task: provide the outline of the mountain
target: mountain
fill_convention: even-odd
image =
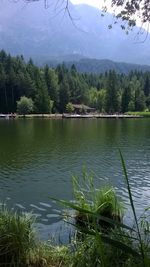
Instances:
[[[83,59],[78,58],[75,60],[71,60],[71,54],[70,57],[65,59],[65,56],[62,61],[61,59],[59,60],[57,59],[45,62],[45,64],[50,65],[48,66],[53,67],[55,68],[58,64],[62,64],[63,63],[69,68],[74,64],[78,72],[85,73],[94,73],[96,74],[103,73],[110,70],[114,70],[118,73],[128,74],[132,71],[141,71],[143,72],[150,71],[150,67],[149,65],[131,64],[132,63],[117,62],[109,60],[102,60],[85,58]]]
[[[107,59],[118,61],[131,62],[139,64],[150,64],[150,58],[149,35],[144,43],[140,42],[144,37],[144,35],[139,37],[139,42],[135,41],[137,38],[137,33],[138,29],[136,28],[126,36],[125,32],[121,29],[119,21],[111,30],[107,29],[109,24],[113,24],[114,20],[113,16],[107,13],[103,18],[99,9],[86,5],[74,5],[69,2],[69,9],[72,19],[67,14],[64,14],[64,6],[57,6],[57,0],[53,0],[53,6],[49,6],[46,10],[43,5],[43,1],[34,1],[33,3],[27,4],[23,1],[18,1],[15,3],[8,0],[1,0],[0,19],[0,49],[4,49],[12,54],[23,54],[26,58],[33,57],[36,62],[44,62],[50,59],[57,58],[62,58],[68,55],[74,55],[75,59],[79,55],[86,58]]]

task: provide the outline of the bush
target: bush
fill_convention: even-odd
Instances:
[[[66,109],[67,113],[72,113],[74,110],[73,104],[70,102],[66,105]]]
[[[5,208],[0,209],[0,263],[2,267],[10,266],[11,267],[17,267],[24,266],[29,251],[35,247],[35,236],[32,227],[33,219],[34,218],[30,215],[25,214],[19,215]]]
[[[83,178],[80,182],[75,176],[73,180],[75,201],[67,202],[69,201],[54,199],[59,203],[75,211],[75,223],[69,222],[75,226],[77,230],[76,238],[74,241],[74,250],[72,264],[73,267],[85,267],[83,266],[92,267],[150,267],[150,228],[149,219],[144,212],[142,217],[138,218],[135,210],[130,185],[124,161],[121,152],[120,153],[121,160],[128,191],[131,209],[133,213],[134,226],[132,227],[123,223],[122,217],[123,215],[122,208],[117,200],[114,190],[111,188],[100,189],[96,190],[94,185],[92,176],[88,176],[86,172],[83,172]],[[146,211],[150,209],[149,207]]]
[[[38,247],[30,252],[28,259],[28,266],[37,267],[53,267],[51,266],[58,267],[70,267],[71,265],[71,254],[67,246],[53,246],[49,244],[45,243],[41,243]]]
[[[84,169],[83,174],[82,182],[80,183],[78,178],[76,177],[73,178],[73,184],[75,200],[76,203],[81,210],[76,211],[76,213],[75,220],[77,225],[84,226],[89,226],[95,223],[95,217],[92,213],[96,214],[96,222],[97,226],[103,228],[101,229],[105,230],[114,226],[108,222],[102,220],[102,217],[108,218],[115,221],[121,222],[123,217],[123,205],[119,202],[115,192],[113,188],[111,187],[105,187],[96,189],[94,186],[94,180],[93,175],[89,176]],[[83,211],[85,210],[91,212],[88,214]]]
[[[17,100],[17,112],[20,114],[25,115],[31,113],[33,110],[33,102],[31,98],[28,98],[24,96],[23,97],[22,96],[18,102]]]

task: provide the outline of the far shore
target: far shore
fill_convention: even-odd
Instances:
[[[39,118],[56,119],[83,119],[81,118],[88,119],[95,119],[102,118],[115,119],[132,118],[142,118],[144,117],[143,114],[105,114],[99,113],[90,114],[92,113],[86,114],[70,114],[66,113],[62,114],[28,114],[24,115],[14,114],[10,113],[12,114],[0,114],[0,118],[8,119],[24,118]]]

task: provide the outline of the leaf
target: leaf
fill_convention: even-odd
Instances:
[[[143,246],[142,239],[138,223],[138,221],[135,209],[133,200],[131,191],[130,186],[130,185],[127,172],[125,164],[123,157],[123,156],[120,149],[119,148],[119,152],[120,156],[123,169],[125,178],[127,185],[128,192],[131,206],[133,213],[136,225],[138,237],[139,237],[139,241],[140,247],[142,258],[143,263],[143,267],[145,267],[145,259],[144,250]]]
[[[112,246],[122,250],[123,251],[130,254],[134,256],[140,257],[140,254],[135,250],[121,242],[117,240],[115,240],[111,238],[110,238],[107,236],[102,235],[101,237],[103,242],[108,243],[106,244],[112,245]]]
[[[78,206],[74,204],[64,200],[60,200],[55,198],[50,198],[50,199],[55,201],[59,203],[60,203],[60,204],[73,209],[74,210],[78,211],[82,213],[89,214],[96,218],[101,220],[105,222],[107,222],[117,227],[123,228],[128,230],[136,232],[135,231],[135,230],[128,226],[124,224],[111,219],[100,215],[97,213],[90,211],[86,209],[81,208]]]
[[[101,233],[99,233],[99,235],[103,242],[114,247],[119,249],[134,256],[139,257],[140,257],[140,255],[137,251],[133,249],[129,246],[123,243],[122,242],[115,239],[111,238],[108,236]],[[96,236],[96,232],[95,231],[84,228],[81,228],[81,232],[87,234],[94,236]]]

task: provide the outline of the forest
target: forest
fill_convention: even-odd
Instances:
[[[70,68],[65,66],[65,64],[60,64],[55,68],[51,68],[46,65],[43,67],[38,67],[30,58],[27,63],[22,56],[23,55],[14,57],[2,50],[0,52],[0,113],[13,113],[17,112],[17,103],[21,97],[25,96],[33,101],[33,113],[61,113],[66,112],[67,103],[80,104],[85,104],[96,109],[98,112],[109,113],[124,113],[130,111],[145,111],[150,109],[150,72],[135,71],[131,71],[128,75],[124,74],[119,74],[112,70],[104,73],[95,74],[91,73],[79,73],[74,64]]]

